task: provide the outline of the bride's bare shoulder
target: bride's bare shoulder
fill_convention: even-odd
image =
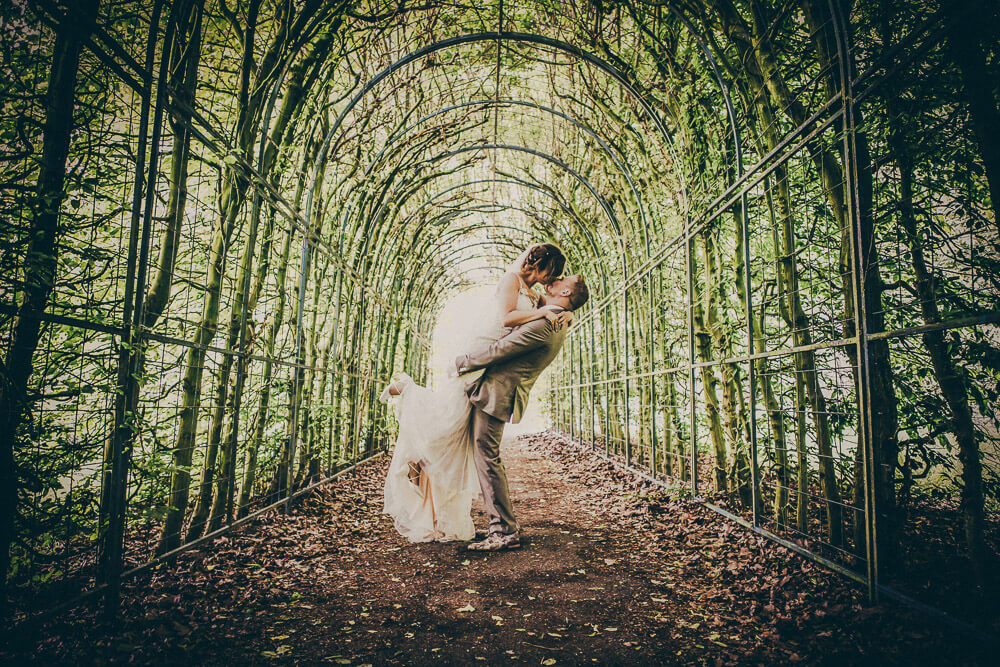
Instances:
[[[502,294],[505,293],[516,292],[520,285],[517,274],[509,270],[508,272],[504,273],[497,285],[497,292]]]

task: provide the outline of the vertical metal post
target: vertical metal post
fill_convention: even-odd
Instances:
[[[750,239],[746,192],[745,189],[740,198],[743,244],[742,262],[744,266],[745,312],[745,320],[747,328],[747,347],[749,395],[749,451],[751,474],[752,521],[754,526],[760,526],[760,518],[758,510],[760,503],[760,482],[758,464],[756,413],[756,375],[755,364],[750,358],[754,351],[752,289],[749,243]]]
[[[105,540],[101,557],[104,570],[101,574],[108,586],[105,595],[105,614],[115,617],[118,613],[126,527],[127,481],[135,432],[134,426],[138,404],[139,381],[136,375],[143,342],[142,327],[146,269],[161,128],[167,56],[166,51],[172,38],[173,14],[171,10],[164,42],[165,47],[159,70],[157,93],[151,139],[147,136],[152,99],[153,70],[163,0],[157,0],[153,7],[147,40],[135,168],[122,321],[122,329],[128,332],[129,342],[122,341],[119,352],[113,431],[111,437],[110,463],[111,469]],[[148,165],[146,160],[147,146],[149,154]]]
[[[624,421],[625,452],[626,465],[632,465],[632,448],[630,426],[630,383],[629,379],[630,367],[630,352],[629,339],[630,311],[628,293],[628,287],[623,292],[623,324],[624,356],[624,404],[622,410]],[[627,272],[624,277],[628,279]]]
[[[840,82],[843,108],[842,125],[845,171],[852,263],[852,287],[854,291],[854,312],[858,369],[857,397],[859,418],[858,445],[861,450],[865,481],[866,573],[870,600],[877,601],[879,583],[877,539],[876,473],[875,454],[871,420],[870,374],[869,370],[866,271],[868,257],[858,190],[859,184],[859,168],[856,142],[855,103],[853,96],[853,65],[847,24],[836,3],[828,0],[828,5],[837,42]]]
[[[567,381],[564,386],[568,387],[569,393],[569,434],[571,440],[575,440],[576,435],[575,404],[575,392],[574,381],[575,341],[575,335],[570,342],[570,356],[569,363],[564,365],[567,375]]]
[[[330,399],[331,403],[328,444],[328,477],[334,473],[334,462],[333,449],[335,445],[342,453],[342,443],[334,443],[334,433],[340,430],[341,417],[340,413],[341,405],[339,389],[343,382],[343,370],[341,362],[340,373],[335,374],[329,369],[331,390]],[[339,333],[341,329],[341,313],[343,301],[344,281],[343,272],[338,272],[336,278],[337,289],[336,294],[336,308],[334,312],[334,319],[332,330]],[[338,347],[338,339],[335,334],[331,339],[330,359],[338,359],[341,351]],[[409,359],[409,351],[405,356]],[[408,373],[413,369],[407,368]]]
[[[692,495],[698,496],[698,474],[696,412],[694,366],[695,361],[694,344],[694,321],[693,317],[694,303],[694,291],[692,265],[692,238],[690,234],[690,219],[686,217],[685,222],[685,268],[687,293],[686,306],[687,304],[688,353],[689,407],[689,425],[691,480]]]
[[[234,442],[239,440],[239,418],[242,401],[242,397],[249,360],[249,352],[245,350],[246,342],[246,324],[248,314],[241,319],[237,345],[234,353],[237,370],[233,394],[233,411],[230,428]],[[237,448],[234,443],[232,454],[226,461],[226,469],[221,472],[227,479],[226,518],[227,525],[232,525],[234,518],[234,499],[236,484],[235,473]],[[241,267],[244,271],[244,284],[239,288],[244,295],[244,300],[248,295],[251,271],[253,264],[253,250],[251,249],[247,257],[247,266]],[[251,218],[256,219],[260,213],[260,195],[255,186],[252,203]],[[254,243],[254,233],[248,238],[247,243]],[[223,443],[224,447],[229,447],[229,443]],[[248,304],[244,301],[244,307]]]
[[[290,413],[289,438],[287,450],[288,454],[287,462],[283,462],[286,466],[286,501],[284,505],[285,513],[290,512],[294,479],[294,466],[301,393],[302,372],[304,363],[303,354],[303,322],[305,298],[310,261],[310,234],[311,230],[308,228],[303,231],[302,252],[302,258],[300,262],[299,290],[296,316],[295,353],[295,365],[293,369],[292,404]]]
[[[590,409],[591,417],[590,421],[591,425],[590,434],[591,451],[594,451],[596,444],[596,389],[594,373],[595,349],[596,351],[595,338],[595,319],[592,317],[589,322],[590,344],[588,354],[588,366],[589,364],[588,376],[590,380]]]
[[[652,268],[647,275],[648,290],[647,294],[649,316],[648,341],[648,347],[649,369],[648,367],[649,397],[650,403],[649,412],[651,440],[650,445],[651,449],[650,460],[651,473],[654,478],[658,478],[658,448],[656,376],[654,372],[656,353],[655,318],[655,300]]]

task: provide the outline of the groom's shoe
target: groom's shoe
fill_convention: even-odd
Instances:
[[[470,543],[467,547],[468,550],[475,551],[495,551],[520,548],[521,544],[519,534],[515,533],[506,534],[495,532],[489,534],[487,538],[479,542]]]

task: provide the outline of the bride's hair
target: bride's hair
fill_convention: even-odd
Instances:
[[[519,270],[533,269],[539,273],[552,277],[562,276],[565,266],[565,257],[558,247],[550,243],[541,243],[531,246],[526,252]]]

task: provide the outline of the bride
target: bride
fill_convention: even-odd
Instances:
[[[477,374],[449,378],[433,391],[416,383],[403,372],[401,379],[389,384],[379,400],[395,402],[399,431],[384,488],[384,512],[392,516],[396,530],[412,542],[471,540],[476,533],[471,514],[471,501],[480,494],[468,429],[471,406],[464,391]],[[506,329],[545,317],[560,327],[572,323],[572,313],[557,313],[544,305],[544,297],[531,289],[536,284],[547,284],[562,274],[565,264],[563,253],[552,243],[530,245],[509,268],[497,285],[492,302],[484,304],[483,317],[467,316],[464,348],[470,351],[492,343],[501,337]]]

